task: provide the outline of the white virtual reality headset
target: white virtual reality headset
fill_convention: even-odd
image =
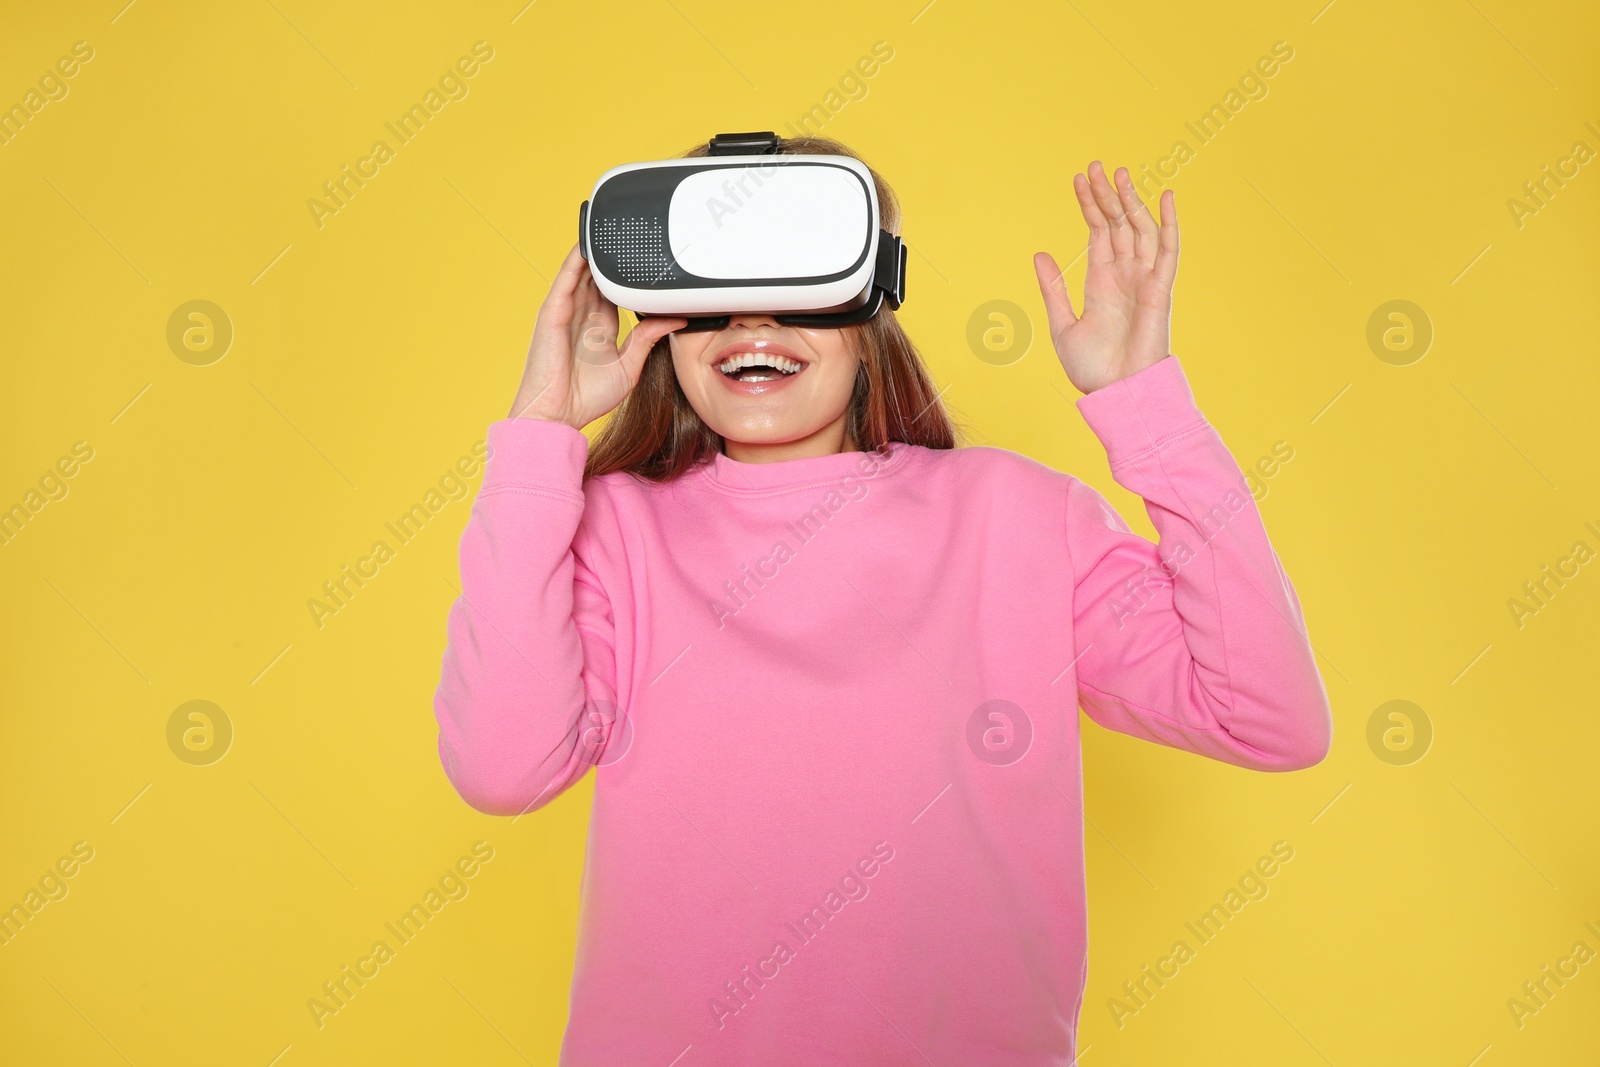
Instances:
[[[872,173],[860,160],[839,155],[779,154],[780,138],[773,132],[721,134],[711,140],[708,156],[626,164],[603,173],[580,212],[580,248],[598,288],[609,301],[640,316],[686,317],[689,331],[724,329],[732,312],[761,312],[790,327],[836,327],[867,321],[886,303],[897,310],[905,296],[906,249],[900,238],[882,229]]]

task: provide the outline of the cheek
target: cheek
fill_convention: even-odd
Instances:
[[[853,354],[845,353],[826,359],[824,363],[825,373],[818,383],[818,390],[825,394],[829,403],[840,407],[847,404],[854,387],[859,368],[859,361]]]
[[[822,359],[830,362],[853,361],[855,348],[852,331],[848,329],[801,329],[796,331],[813,353]]]
[[[826,383],[818,384],[830,394],[842,394],[847,398],[853,387],[860,361],[856,353],[851,332],[844,330],[806,330],[801,332],[812,351],[818,358]]]
[[[692,334],[690,335],[669,335],[669,344],[674,367],[679,382],[688,394],[693,383],[698,381],[696,374],[703,359],[711,334]]]
[[[668,334],[669,345],[675,360],[687,359],[692,360],[703,355],[714,334],[709,332],[692,332]]]

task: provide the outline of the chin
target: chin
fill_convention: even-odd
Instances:
[[[787,426],[753,426],[733,425],[726,428],[713,427],[725,440],[746,444],[785,444],[804,439],[819,431],[822,427],[807,429],[797,429]]]

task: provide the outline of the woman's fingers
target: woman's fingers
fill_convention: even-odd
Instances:
[[[1101,163],[1097,160],[1090,163],[1088,170],[1088,180],[1091,192],[1110,228],[1111,247],[1118,259],[1130,257],[1134,250],[1134,236],[1119,196],[1107,178]]]
[[[548,316],[548,323],[552,326],[567,326],[571,321],[575,306],[575,296],[582,280],[588,277],[588,265],[582,257],[580,248],[576,243],[565,258],[540,309],[540,317]]]
[[[1093,264],[1111,261],[1115,258],[1110,236],[1110,227],[1091,190],[1089,180],[1080,172],[1073,177],[1073,187],[1085,220],[1090,230],[1088,249],[1088,261]]]
[[[1147,266],[1152,265],[1156,257],[1158,237],[1156,221],[1138,194],[1126,168],[1118,168],[1115,175],[1117,189],[1127,217],[1134,231],[1134,255]]]
[[[1049,253],[1040,252],[1035,255],[1034,264],[1045,306],[1052,340],[1058,340],[1064,332],[1074,326],[1077,320],[1062,272],[1055,260]]]
[[[1090,227],[1090,264],[1126,259],[1136,259],[1159,275],[1169,287],[1175,275],[1178,244],[1175,203],[1171,190],[1163,191],[1158,201],[1161,218],[1159,223],[1139,195],[1126,168],[1118,168],[1112,182],[1099,161],[1091,161],[1087,175],[1074,176],[1074,188],[1086,221]]]
[[[616,316],[617,308],[601,292],[585,264],[580,264],[579,275],[571,295],[574,311],[574,318],[588,318],[597,312],[609,315],[615,333]]]
[[[1179,234],[1174,192],[1166,189],[1161,195],[1158,204],[1161,215],[1161,223],[1156,256],[1153,270],[1156,276],[1170,293],[1174,281],[1179,255]]]

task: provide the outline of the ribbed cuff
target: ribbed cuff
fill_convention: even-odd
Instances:
[[[546,420],[523,418],[508,418],[490,424],[487,433],[487,457],[481,491],[514,486],[551,490],[582,496],[582,477],[588,449],[588,439],[582,432],[564,423]]]
[[[1134,374],[1079,398],[1075,403],[1090,428],[1105,448],[1113,471],[1158,447],[1166,441],[1204,424],[1205,419],[1198,409],[1178,358],[1170,355]]]

